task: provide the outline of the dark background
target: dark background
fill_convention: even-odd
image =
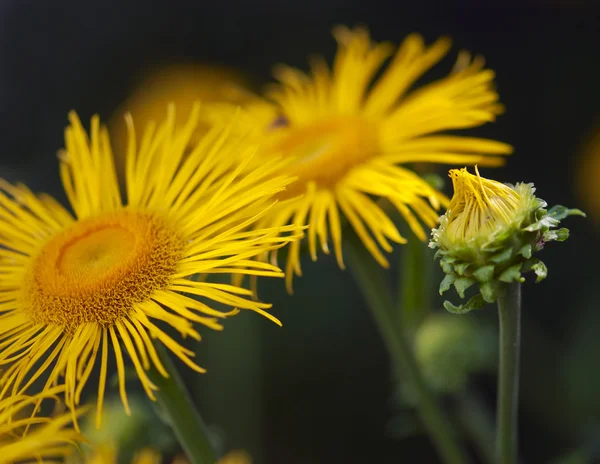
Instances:
[[[0,174],[11,181],[24,180],[35,190],[49,191],[62,199],[55,154],[61,146],[67,111],[76,109],[84,122],[95,112],[107,120],[137,84],[139,74],[157,65],[184,60],[221,63],[239,68],[258,83],[268,82],[271,66],[280,61],[304,68],[308,54],[319,52],[331,59],[336,47],[329,30],[333,24],[366,24],[375,40],[401,41],[409,32],[421,32],[429,43],[444,33],[454,38],[453,54],[462,47],[485,55],[489,67],[497,71],[497,86],[508,111],[496,123],[470,132],[511,143],[517,149],[505,168],[483,173],[506,182],[534,181],[541,197],[549,202],[591,208],[600,201],[600,188],[578,193],[577,170],[593,168],[579,158],[590,135],[600,128],[600,10],[592,1],[502,2],[453,1],[442,3],[363,1],[148,1],[1,1],[0,10]],[[206,377],[189,377],[190,386],[207,420],[222,430],[226,448],[247,447],[259,464],[437,462],[424,435],[399,436],[386,432],[393,413],[390,403],[391,383],[386,352],[350,276],[337,268],[332,258],[322,256],[318,263],[304,263],[305,278],[297,279],[295,296],[287,296],[280,281],[265,283],[261,298],[275,304],[275,314],[283,320],[283,330],[256,316],[244,315],[232,320],[223,334],[208,333],[198,348],[199,363],[210,370]],[[521,427],[523,461],[538,464],[582,447],[592,451],[600,442],[600,379],[598,373],[600,315],[598,311],[598,218],[568,220],[573,237],[565,244],[548,247],[543,257],[551,273],[541,285],[528,284],[525,289]],[[481,374],[471,382],[492,409],[495,377]],[[442,76],[451,66],[451,57],[427,76]],[[488,307],[486,317],[493,322],[494,310]],[[259,391],[260,400],[248,392]]]

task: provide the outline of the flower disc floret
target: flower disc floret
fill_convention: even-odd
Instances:
[[[71,227],[53,237],[42,249],[25,272],[20,298],[25,311],[38,323],[62,325],[67,331],[74,332],[80,325],[94,322],[104,326],[112,324],[120,318],[130,314],[136,304],[145,301],[155,292],[166,288],[174,275],[186,243],[165,219],[155,214],[123,210],[73,223]]]

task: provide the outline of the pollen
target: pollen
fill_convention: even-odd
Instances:
[[[106,327],[129,314],[135,304],[147,300],[153,292],[163,289],[168,285],[184,250],[185,243],[163,217],[153,214],[123,210],[75,222],[69,228],[51,238],[42,248],[25,272],[24,284],[20,295],[24,308],[37,323],[62,325],[67,332],[72,332],[82,324],[94,322]]]
[[[282,134],[268,150],[274,154],[283,153],[293,160],[286,170],[286,174],[297,177],[298,181],[289,186],[285,191],[279,194],[280,200],[298,196],[306,191],[306,182],[314,181],[319,188],[330,188],[338,182],[353,168],[378,154],[377,134],[374,126],[362,118],[354,117],[339,117],[317,122],[304,126],[285,129]]]

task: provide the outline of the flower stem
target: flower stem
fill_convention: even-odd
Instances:
[[[350,259],[350,268],[365,299],[394,364],[397,368],[398,372],[402,372],[418,395],[417,409],[419,414],[444,462],[448,464],[464,464],[468,461],[447,419],[439,408],[434,398],[428,389],[418,367],[411,348],[402,330],[396,330],[397,325],[393,316],[394,312],[394,306],[391,298],[389,286],[385,284],[387,276],[382,272],[382,268],[378,266],[358,238],[353,233],[346,233],[348,255]]]
[[[432,282],[431,277],[432,273],[433,255],[428,253],[430,249],[409,230],[405,235],[410,237],[408,242],[401,250],[401,259],[399,273],[399,283],[398,314],[401,319],[401,327],[411,332],[416,329],[426,316],[428,311],[432,309]]]
[[[196,409],[184,383],[170,357],[162,345],[157,344],[156,348],[162,362],[170,377],[166,378],[154,369],[149,372],[149,377],[158,388],[155,394],[159,403],[168,417],[171,426],[178,440],[185,452],[191,464],[215,464],[216,458],[208,430]]]
[[[505,285],[505,286],[498,296],[499,321],[500,333],[500,350],[498,392],[496,449],[498,464],[513,464],[517,462],[518,443],[517,436],[517,425],[519,378],[520,327],[521,285],[518,281]]]
[[[488,410],[487,406],[476,392],[468,389],[456,396],[456,413],[458,421],[462,426],[466,434],[470,437],[471,441],[476,448],[482,462],[488,464],[495,464],[496,460],[494,449],[495,431],[493,415]]]

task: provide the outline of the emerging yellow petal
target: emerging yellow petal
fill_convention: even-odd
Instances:
[[[28,460],[41,460],[45,462],[55,459],[59,459],[72,453],[76,443],[82,441],[83,437],[72,428],[72,414],[62,414],[51,417],[32,416],[31,413],[37,410],[43,401],[55,399],[55,395],[64,391],[64,386],[49,389],[42,394],[33,396],[19,395],[7,397],[0,401],[0,463],[5,464]]]
[[[450,170],[449,175],[453,181],[454,194],[448,207],[447,215],[448,221],[444,240],[448,242],[443,245],[449,247],[453,245],[464,244],[480,239],[487,240],[493,232],[511,225],[521,220],[521,197],[516,190],[500,182],[483,178],[479,174],[476,166],[474,175],[469,173],[465,167],[459,170]]]
[[[121,399],[128,413],[125,368],[126,358],[130,360],[147,395],[153,400],[156,388],[146,373],[152,367],[167,376],[154,345],[161,343],[192,370],[204,372],[193,360],[194,353],[169,334],[169,326],[183,337],[201,338],[194,326],[195,322],[220,331],[222,320],[243,310],[252,310],[280,323],[266,311],[271,305],[253,300],[250,290],[196,278],[197,275],[224,274],[283,277],[280,268],[252,259],[299,238],[303,232],[293,224],[279,227],[259,226],[248,232],[273,206],[276,196],[292,181],[281,169],[281,160],[273,159],[253,168],[248,167],[254,148],[237,136],[230,137],[231,127],[216,127],[197,143],[190,142],[200,118],[197,105],[181,130],[175,128],[175,107],[170,107],[166,121],[157,127],[149,124],[138,147],[132,117],[126,118],[130,135],[127,155],[125,192],[119,191],[108,133],[96,117],[92,118],[89,136],[74,113],[70,114],[70,124],[65,133],[66,147],[60,158],[60,172],[74,215],[49,196],[33,194],[27,187],[0,182],[0,366],[8,366],[3,376],[0,398],[21,394],[39,378],[45,379],[45,391],[64,377],[66,403],[73,411],[80,402],[83,389],[95,368],[98,376],[97,426],[100,422],[110,360],[115,363]],[[211,307],[214,301],[233,308],[224,313]]]
[[[446,197],[409,169],[407,163],[478,164],[497,167],[512,150],[509,145],[491,140],[444,134],[445,131],[474,127],[494,120],[503,110],[493,84],[494,72],[484,68],[484,60],[462,54],[455,68],[448,76],[415,90],[410,91],[416,81],[447,54],[451,44],[449,38],[442,38],[427,47],[419,34],[409,35],[397,49],[389,43],[372,42],[366,29],[338,27],[334,31],[338,50],[331,70],[320,57],[312,61],[310,74],[280,65],[275,74],[278,81],[265,96],[245,103],[245,118],[261,145],[254,162],[260,164],[283,154],[290,162],[283,167],[283,172],[297,177],[297,181],[276,197],[282,200],[257,224],[277,227],[292,223],[310,224],[307,240],[312,259],[316,259],[318,247],[328,254],[330,238],[338,261],[342,268],[342,230],[344,221],[349,222],[373,256],[383,266],[389,266],[383,251],[391,251],[393,243],[406,243],[389,216],[375,201],[384,198],[397,209],[420,240],[427,240],[425,229],[435,226],[439,205],[448,205]],[[290,248],[286,268],[288,289],[294,273],[300,275],[300,242],[295,242]],[[221,105],[212,109],[212,117],[218,121],[228,111]]]

